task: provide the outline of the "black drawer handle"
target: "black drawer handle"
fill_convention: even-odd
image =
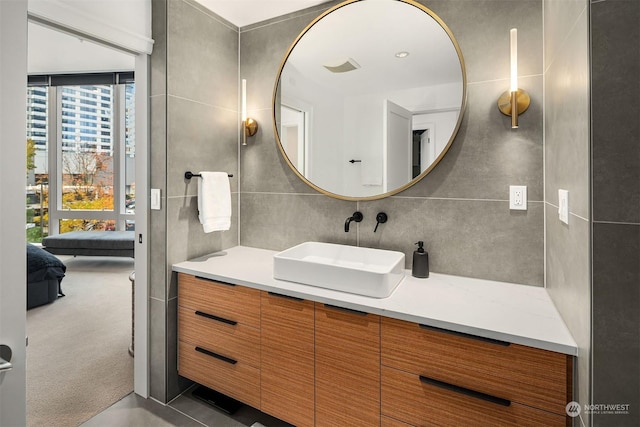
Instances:
[[[287,295],[277,293],[273,292],[268,292],[269,295],[276,297],[293,300],[296,301],[304,301],[304,299]]]
[[[195,347],[196,351],[215,358],[230,364],[235,365],[237,362],[237,360],[232,359],[228,357],[215,353],[200,347]]]
[[[428,325],[420,324],[419,325],[420,328],[430,330],[447,334],[466,338],[475,340],[506,347],[510,346],[511,344],[510,342],[489,338],[483,337],[461,332],[453,331]]]
[[[195,311],[195,314],[199,316],[203,317],[220,322],[230,325],[237,325],[237,321],[235,321],[216,316],[214,315],[199,311]]]
[[[365,316],[369,313],[366,312],[342,307],[328,304],[324,304],[325,307],[333,309],[339,311],[343,311],[345,312],[363,316]]]
[[[419,377],[421,382],[435,386],[444,389],[468,396],[486,401],[507,407],[511,405],[511,401],[509,400],[497,397],[487,394],[451,384],[430,378],[420,375]]]
[[[206,281],[213,282],[217,284],[228,286],[237,286],[234,284],[222,282],[212,279],[200,276],[195,276],[196,279],[198,279]]]

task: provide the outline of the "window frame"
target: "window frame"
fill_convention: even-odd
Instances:
[[[122,73],[100,73],[69,75],[29,76],[29,86],[47,86],[49,102],[47,106],[47,156],[49,191],[48,210],[48,235],[60,234],[60,220],[67,219],[76,219],[105,221],[112,220],[115,224],[115,230],[122,231],[127,229],[127,223],[135,222],[135,213],[127,213],[125,188],[124,188],[126,169],[125,165],[126,145],[126,84],[134,82],[132,71]],[[62,159],[62,132],[63,125],[62,105],[65,87],[84,85],[112,85],[112,129],[113,135],[112,152],[113,182],[113,197],[114,203],[113,210],[108,211],[90,210],[68,210],[62,209],[62,177],[63,170]]]

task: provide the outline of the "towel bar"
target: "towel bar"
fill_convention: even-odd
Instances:
[[[186,171],[184,175],[185,179],[189,180],[194,177],[200,177],[203,175],[199,174],[195,174],[190,171]],[[228,177],[233,177],[233,174],[228,174]]]

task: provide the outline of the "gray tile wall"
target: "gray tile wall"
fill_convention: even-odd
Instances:
[[[187,385],[177,376],[177,282],[170,266],[174,263],[237,245],[239,217],[238,176],[238,36],[238,28],[221,19],[191,0],[154,0],[152,4],[154,49],[151,61],[151,188],[160,188],[162,193],[162,210],[151,212],[150,326],[150,395],[161,402],[167,402]],[[223,232],[204,233],[197,217],[197,178],[188,181],[183,178],[186,170],[196,172],[206,170],[227,172],[235,176],[231,179],[233,213],[231,230]]]
[[[590,291],[590,250],[589,153],[589,101],[588,4],[586,0],[544,0],[545,76],[545,140],[546,280],[547,289],[577,343],[579,350],[575,380],[576,385],[574,398],[583,405],[590,402],[591,302]],[[558,221],[558,189],[568,190],[570,216],[568,225]],[[589,417],[582,414],[585,424],[589,424]]]
[[[446,157],[424,180],[396,196],[377,201],[360,202],[342,201],[320,195],[297,178],[282,158],[276,145],[271,116],[273,90],[280,64],[292,41],[319,13],[317,7],[310,13],[299,13],[240,29],[240,75],[248,80],[248,103],[250,114],[260,122],[260,129],[249,145],[241,149],[241,245],[281,250],[307,240],[337,242],[404,251],[410,268],[415,241],[424,239],[432,271],[542,286],[544,281],[543,266],[543,186],[542,5],[541,0],[481,0],[470,2],[435,0],[421,2],[441,17],[457,38],[466,62],[468,81],[468,105],[460,131]],[[531,108],[520,117],[520,128],[515,131],[510,128],[510,119],[497,110],[497,97],[508,88],[509,64],[509,30],[512,26],[519,29],[519,74],[523,76],[521,84],[532,96]],[[510,211],[508,206],[508,185],[528,185],[529,210],[525,212]],[[364,213],[366,219],[348,234],[343,231],[344,221],[357,209]],[[377,211],[389,213],[389,220],[373,234]]]
[[[640,82],[640,3],[635,0],[592,2],[591,8],[592,64],[592,129],[593,287],[593,404],[616,403],[630,406],[628,415],[593,414],[593,426],[640,426],[640,119]],[[621,99],[628,99],[623,108],[618,108]]]
[[[151,267],[149,273],[149,366],[149,376],[150,396],[162,402],[166,402],[166,336],[167,299],[166,294],[166,254],[167,242],[166,209],[150,211],[149,224],[149,262]],[[154,41],[154,48],[151,56],[150,109],[150,187],[161,189],[162,195],[166,195],[166,150],[167,66],[167,0],[152,0],[152,34]],[[166,208],[166,196],[162,201],[162,206]]]

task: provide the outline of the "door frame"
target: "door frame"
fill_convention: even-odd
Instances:
[[[12,370],[0,374],[0,425],[26,425],[26,251],[17,249],[26,246],[26,237],[24,228],[15,225],[25,223],[24,204],[25,200],[24,185],[15,185],[25,181],[20,179],[26,172],[26,144],[18,143],[26,140],[27,44],[27,32],[28,14],[26,0],[0,1],[0,110],[0,188],[0,236],[0,344],[5,344],[12,348]],[[148,329],[148,251],[147,243],[148,219],[149,122],[149,52],[128,52],[135,56],[136,90],[136,152],[137,183],[136,220],[135,299],[134,304],[136,328],[135,332],[134,393],[146,398],[149,394]]]
[[[46,18],[40,15],[36,16],[29,14],[29,18],[41,25],[49,25],[54,29],[68,32],[73,35],[83,37],[96,43],[103,44],[134,56],[135,60],[134,72],[136,88],[135,105],[136,158],[135,162],[136,172],[135,249],[135,259],[134,263],[135,279],[133,286],[135,299],[133,303],[135,329],[134,330],[135,351],[134,364],[134,392],[144,398],[149,398],[149,343],[148,330],[149,326],[148,317],[148,246],[149,190],[148,191],[150,121],[149,117],[150,71],[150,52],[143,52],[133,51],[129,48],[120,46],[111,41],[83,33],[71,27],[66,27],[60,23],[49,23]]]
[[[0,1],[0,161],[2,165],[0,169],[0,231],[0,324],[0,344],[9,346],[13,353],[10,361],[13,365],[12,370],[0,373],[0,425],[26,425],[26,236],[24,226],[18,226],[25,223],[26,143],[27,33],[27,0],[15,1]]]
[[[149,105],[150,95],[150,60],[149,55],[143,53],[136,55],[135,64],[135,74],[136,92],[135,96],[136,112],[135,122],[136,136],[136,149],[135,166],[136,170],[135,251],[134,312],[134,322],[136,326],[134,332],[135,349],[134,366],[134,392],[144,398],[149,398],[149,320],[148,311],[149,291],[148,286],[149,258],[148,245],[149,235],[148,231],[149,217],[149,178],[150,110]]]
[[[115,46],[107,40],[102,40],[87,34],[80,33],[76,30],[68,29],[69,33],[89,39],[96,43],[106,45],[133,56],[135,60],[134,71],[136,89],[135,96],[135,124],[136,154],[135,160],[136,180],[135,237],[134,243],[135,255],[134,265],[135,277],[133,285],[133,294],[135,298],[133,304],[135,353],[134,362],[134,392],[144,398],[149,397],[148,304],[148,239],[149,197],[148,182],[149,160],[149,110],[150,65],[149,55],[145,52],[136,52]],[[56,162],[49,162],[50,172],[59,180],[57,169],[61,167],[61,159],[57,155]],[[50,27],[63,32],[67,30],[63,25],[56,23]],[[46,19],[39,16],[36,20],[39,25],[48,25]],[[59,151],[60,147],[56,142],[54,149]],[[50,225],[50,230],[56,228],[57,224]],[[54,198],[49,200],[54,200],[57,195],[53,194]]]

